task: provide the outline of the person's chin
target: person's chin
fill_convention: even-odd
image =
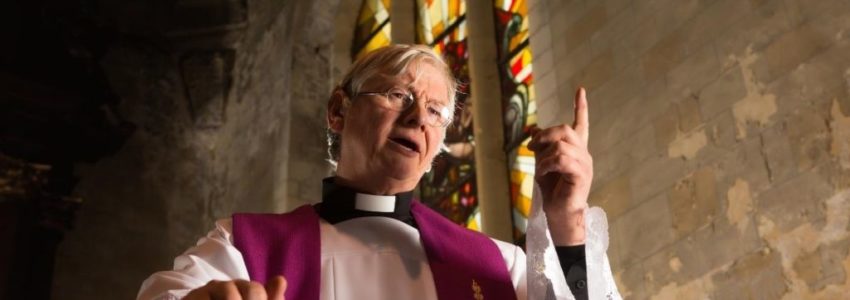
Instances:
[[[418,159],[407,157],[398,157],[396,156],[386,162],[385,167],[386,175],[398,180],[413,180],[418,181],[422,175],[422,170],[418,166]]]

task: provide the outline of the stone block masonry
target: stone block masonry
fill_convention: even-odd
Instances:
[[[537,81],[537,89],[549,92],[539,111],[570,111],[569,92],[582,84],[589,89],[591,125],[590,149],[595,161],[595,180],[590,202],[608,210],[612,225],[611,258],[621,292],[629,299],[844,299],[850,287],[850,95],[850,2],[838,0],[809,2],[800,0],[580,1],[530,0],[531,32],[547,32],[543,42],[540,34],[530,37],[533,53],[544,55],[555,68],[545,68],[548,80]],[[549,119],[570,120],[565,112]]]

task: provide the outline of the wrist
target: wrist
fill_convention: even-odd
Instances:
[[[583,207],[577,207],[569,209],[563,209],[558,212],[546,212],[547,216],[547,220],[554,245],[557,246],[571,246],[580,245],[585,243],[586,235],[584,217],[584,213],[587,209],[586,205]]]

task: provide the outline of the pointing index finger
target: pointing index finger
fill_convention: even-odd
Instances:
[[[575,107],[574,111],[575,115],[573,126],[573,128],[578,134],[582,141],[587,145],[589,138],[589,121],[588,106],[586,96],[586,90],[582,87],[580,87],[577,92],[575,99]]]

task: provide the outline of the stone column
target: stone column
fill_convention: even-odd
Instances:
[[[498,69],[498,57],[493,15],[493,1],[476,0],[467,2],[467,13],[468,43],[470,56],[469,63],[475,143],[475,163],[482,231],[492,237],[506,241],[512,241],[512,225],[510,209],[509,182],[506,155],[504,151],[504,139],[500,83]]]
[[[410,0],[408,1],[393,1],[390,8],[391,34],[392,42],[395,44],[411,44],[415,43],[416,30],[415,29],[415,7],[416,5],[414,0]]]

